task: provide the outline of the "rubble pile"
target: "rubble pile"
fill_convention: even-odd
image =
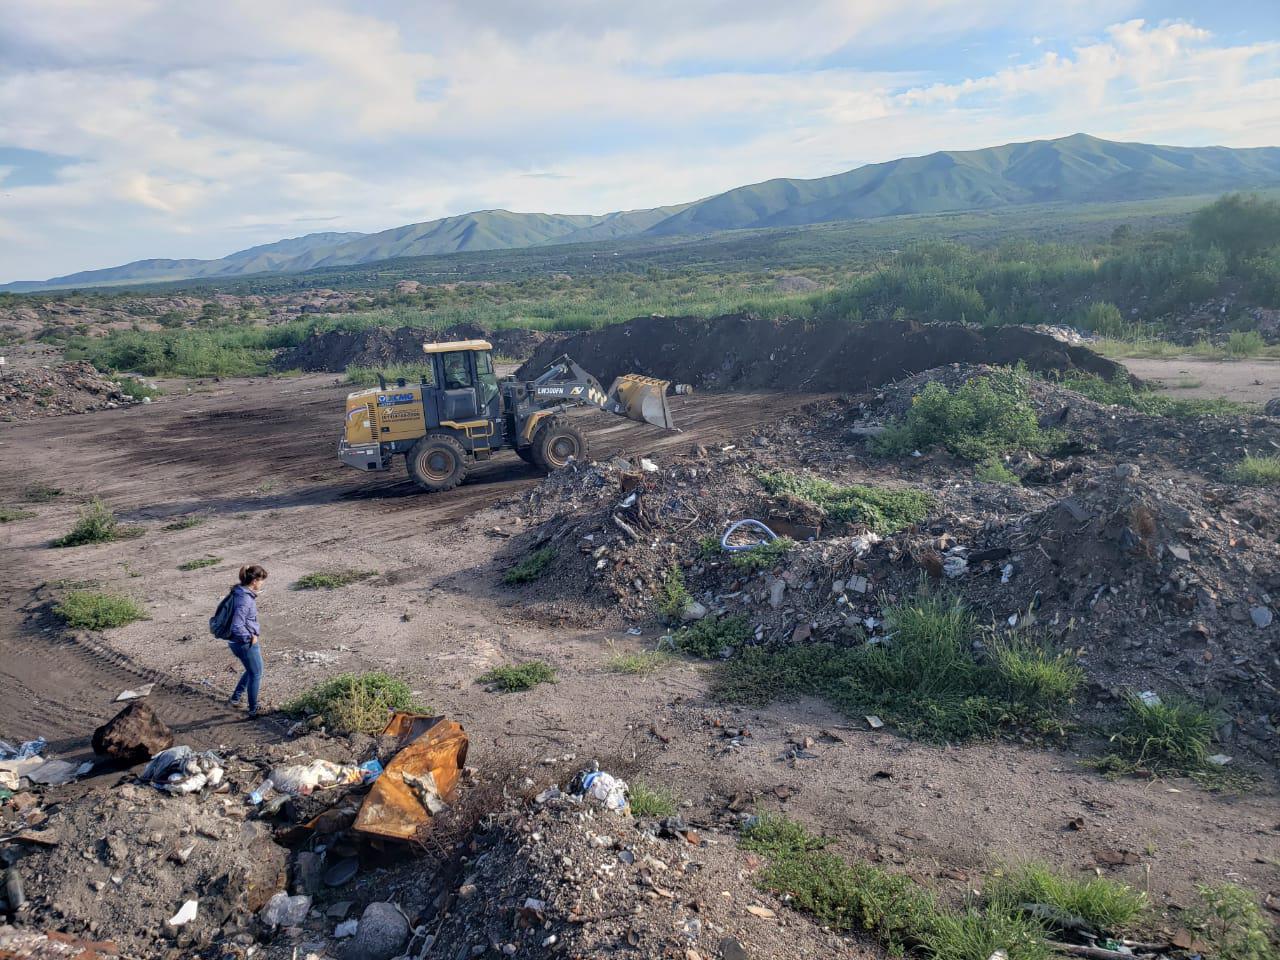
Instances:
[[[8,421],[116,408],[134,403],[133,398],[120,391],[118,384],[101,374],[88,362],[81,361],[61,364],[53,367],[32,367],[12,369],[0,376],[0,420]]]
[[[532,606],[551,617],[592,622],[612,616],[619,627],[662,619],[673,629],[706,616],[744,616],[752,642],[779,644],[818,641],[852,644],[881,640],[882,607],[928,578],[958,591],[987,624],[1028,629],[1079,652],[1096,697],[1106,702],[1136,688],[1179,691],[1227,705],[1231,720],[1221,737],[1263,758],[1280,758],[1280,663],[1275,615],[1280,611],[1280,497],[1271,489],[1236,484],[1229,469],[1249,452],[1280,449],[1280,423],[1262,415],[1173,420],[1100,405],[1047,381],[1028,380],[1027,391],[1043,423],[1059,431],[1063,439],[1050,454],[1013,454],[1005,465],[1022,480],[1019,486],[977,481],[973,466],[936,450],[888,460],[870,452],[866,438],[910,406],[911,398],[933,379],[954,386],[989,370],[960,365],[920,374],[861,397],[818,402],[738,443],[673,458],[574,465],[551,476],[525,499],[533,527],[513,548],[513,555],[553,546],[561,559],[537,585]],[[832,521],[803,500],[769,493],[759,479],[763,471],[807,472],[835,483],[927,492],[934,502],[922,522],[881,536],[865,524]],[[755,519],[797,543],[762,569],[744,569],[718,542],[730,523]],[[658,602],[672,570],[678,570],[692,599],[680,616],[661,615]]]

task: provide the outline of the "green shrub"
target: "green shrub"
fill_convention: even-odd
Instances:
[[[558,555],[557,551],[554,547],[548,546],[531,553],[516,564],[503,573],[502,582],[508,585],[517,585],[532,582],[542,577],[552,566]]]
[[[779,537],[767,543],[760,544],[749,549],[730,553],[731,563],[738,569],[753,572],[770,569],[776,566],[794,545],[794,541],[786,537]]]
[[[1233,478],[1241,483],[1266,486],[1280,486],[1280,455],[1265,455],[1263,456],[1249,456],[1236,465],[1233,471]]]
[[[1058,875],[1043,865],[1026,864],[995,874],[984,884],[983,895],[987,903],[1010,913],[1016,912],[1021,904],[1045,904],[1056,908],[1066,914],[1082,918],[1099,932],[1119,932],[1139,918],[1148,906],[1145,895],[1121,882],[1101,877],[1069,878]]]
[[[1060,385],[1075,391],[1099,404],[1124,406],[1152,416],[1165,416],[1184,419],[1200,416],[1240,414],[1248,410],[1245,405],[1222,398],[1173,398],[1145,388],[1135,388],[1124,375],[1110,382],[1092,374],[1072,373],[1061,378]]]
[[[1130,331],[1131,325],[1127,323],[1118,307],[1108,302],[1093,302],[1077,319],[1077,326],[1101,336],[1114,337],[1122,337]]]
[[[118,380],[118,388],[120,392],[136,401],[155,397],[160,395],[161,391],[146,384],[137,378],[123,377]]]
[[[1131,693],[1126,699],[1126,716],[1119,730],[1112,738],[1124,758],[1136,768],[1171,774],[1185,774],[1203,770],[1206,766],[1210,744],[1221,721],[1218,714],[1186,698],[1169,696],[1150,703]]]
[[[61,618],[68,626],[79,629],[100,630],[117,628],[147,617],[145,608],[129,597],[123,595],[85,590],[74,590],[66,595],[53,609],[55,614]]]
[[[0,523],[7,523],[34,518],[37,514],[31,511],[13,508],[6,508],[0,507]]]
[[[673,816],[679,807],[673,792],[661,787],[651,787],[641,781],[629,785],[629,800],[632,814],[638,818],[664,818]]]
[[[820,477],[783,471],[764,471],[757,477],[768,493],[793,497],[821,511],[825,518],[842,522],[864,524],[877,533],[886,535],[921,522],[934,506],[934,499],[924,492],[907,489],[892,490],[862,485],[840,486]]]
[[[223,561],[222,558],[214,556],[206,556],[206,557],[189,560],[179,565],[178,569],[184,572],[188,572],[213,566]]]
[[[67,534],[53,541],[53,546],[60,548],[110,542],[121,539],[139,536],[143,532],[141,528],[122,527],[111,509],[101,499],[95,498],[81,510],[78,521]]]
[[[377,576],[378,572],[374,570],[363,570],[355,568],[313,572],[298,579],[293,585],[293,589],[300,590],[333,589],[344,587]]]
[[[888,455],[903,455],[916,450],[943,448],[961,458],[980,461],[1018,450],[1044,450],[1052,438],[1042,431],[1020,378],[1014,373],[972,379],[953,391],[936,382],[931,382],[915,398],[905,417],[882,435],[873,439],[873,447]]]
[[[536,660],[523,663],[501,666],[487,672],[479,678],[480,682],[494,684],[505,692],[517,692],[527,690],[539,684],[556,682],[556,671],[543,661]]]
[[[992,457],[984,461],[975,468],[975,479],[981,482],[1002,484],[1018,486],[1021,482],[1019,476],[1009,469],[1001,459]]]
[[[683,612],[693,600],[692,596],[686,588],[682,570],[677,565],[671,565],[666,572],[656,600],[656,606],[660,615],[670,621],[679,620]]]
[[[750,641],[753,635],[748,618],[740,615],[722,618],[710,615],[677,631],[673,636],[674,647],[682,652],[701,658],[719,658],[725,649],[735,650],[742,647]]]
[[[1254,893],[1233,884],[1225,883],[1217,885],[1200,885],[1197,889],[1201,903],[1190,912],[1189,920],[1211,947],[1210,955],[1220,960],[1280,960],[1275,923],[1266,917]]]
[[[290,715],[318,716],[330,731],[338,733],[355,733],[378,734],[385,728],[390,712],[406,710],[423,713],[430,712],[415,702],[410,688],[406,683],[384,672],[369,672],[360,674],[341,674],[312,687],[282,707],[282,711]]]

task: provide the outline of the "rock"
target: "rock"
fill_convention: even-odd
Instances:
[[[708,612],[707,607],[696,601],[691,600],[685,607],[681,614],[681,619],[687,622],[700,620],[707,616]]]
[[[869,584],[868,580],[865,576],[855,575],[847,583],[847,589],[852,592],[860,594],[866,594],[869,588]]]
[[[745,947],[740,940],[732,937],[726,937],[720,941],[719,948],[721,960],[750,960],[750,956]]]
[[[1170,554],[1178,560],[1184,562],[1190,562],[1190,552],[1186,547],[1177,545],[1170,545],[1168,548]]]
[[[786,583],[780,578],[775,580],[770,584],[769,591],[769,600],[770,606],[776,609],[781,605],[786,588]]]
[[[384,902],[375,902],[368,905],[359,921],[357,933],[345,946],[341,956],[347,960],[388,960],[399,955],[410,935],[409,925],[399,910],[392,904]]]
[[[133,701],[108,722],[95,730],[92,741],[94,753],[132,764],[142,762],[173,746],[173,733],[144,701]]]
[[[1250,609],[1249,613],[1254,625],[1261,629],[1268,627],[1273,622],[1273,616],[1272,612],[1269,608],[1262,606],[1255,606]]]
[[[1269,416],[1280,417],[1280,397],[1276,397],[1268,401],[1264,407],[1264,413]]]
[[[293,893],[314,896],[320,892],[323,886],[323,856],[309,851],[301,851],[296,855],[293,873]]]
[[[1127,463],[1117,464],[1114,471],[1115,476],[1120,479],[1130,479],[1137,478],[1140,474],[1140,468],[1137,464]]]

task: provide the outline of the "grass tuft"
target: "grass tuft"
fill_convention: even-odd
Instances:
[[[848,523],[861,523],[878,533],[886,535],[921,522],[934,506],[934,499],[924,492],[907,489],[892,490],[863,485],[839,485],[820,477],[783,471],[765,471],[758,474],[759,481],[772,496],[791,496],[822,512],[826,519]]]
[[[415,702],[409,686],[404,682],[384,672],[370,672],[359,674],[341,674],[314,686],[281,708],[284,713],[302,716],[318,716],[331,732],[376,734],[383,731],[391,711],[408,710],[424,713],[430,712]]]
[[[665,788],[648,786],[645,782],[637,782],[630,785],[628,794],[632,814],[638,818],[663,818],[672,816],[677,812],[678,804],[675,795]]]
[[[1120,758],[1109,758],[1103,764],[1118,772],[1141,769],[1163,774],[1180,775],[1198,772],[1206,768],[1210,745],[1222,718],[1218,714],[1189,699],[1170,696],[1150,705],[1132,693],[1126,699],[1126,715],[1121,727],[1111,738],[1120,751]]]
[[[77,522],[67,534],[53,541],[53,547],[62,548],[109,542],[139,536],[143,533],[142,528],[121,526],[112,510],[101,499],[95,498],[81,510]]]
[[[873,441],[873,447],[888,456],[901,456],[916,450],[942,448],[963,459],[982,461],[1018,450],[1043,450],[1052,442],[1052,436],[1041,430],[1021,377],[1012,371],[973,379],[952,390],[933,381],[913,398],[912,406],[901,420]]]
[[[298,579],[293,585],[293,589],[300,590],[335,589],[343,587],[377,576],[377,571],[356,569],[345,569],[313,572]]]
[[[180,531],[193,528],[202,524],[208,519],[205,515],[192,514],[171,522],[162,528],[166,531]]]
[[[487,672],[479,678],[480,682],[494,684],[506,692],[517,692],[530,689],[542,683],[551,683],[556,681],[556,671],[543,661],[536,660],[523,663],[501,666]]]
[[[610,658],[606,665],[609,672],[632,675],[645,675],[653,672],[669,660],[669,655],[663,651],[654,650],[631,653],[619,653]]]
[[[1233,471],[1233,476],[1236,481],[1247,484],[1266,486],[1280,486],[1280,455],[1270,455],[1266,456],[1249,456],[1236,465]]]
[[[508,585],[517,585],[532,582],[540,578],[550,569],[558,554],[554,547],[548,546],[531,553],[516,564],[503,573],[502,582]]]
[[[1135,388],[1124,375],[1110,382],[1094,374],[1072,373],[1059,380],[1060,385],[1077,392],[1099,404],[1127,407],[1152,416],[1163,416],[1181,419],[1215,415],[1236,415],[1249,410],[1245,405],[1222,398],[1175,398],[1144,388]]]
[[[193,559],[185,562],[179,565],[178,569],[184,572],[188,572],[213,566],[221,562],[222,558],[214,556],[208,556],[201,558]]]
[[[34,518],[37,514],[31,511],[14,508],[6,508],[0,507],[0,523],[7,523]]]
[[[779,537],[769,542],[757,545],[746,550],[736,551],[729,554],[733,567],[750,572],[756,572],[773,568],[794,547],[794,541],[786,537]]]
[[[734,651],[746,645],[753,636],[749,621],[744,615],[727,617],[708,616],[677,631],[673,636],[674,647],[682,652],[701,658],[720,658],[725,650]]]
[[[1000,458],[992,457],[985,460],[975,468],[975,479],[981,482],[1005,484],[1015,486],[1021,486],[1021,481],[1019,476],[1008,468]]]
[[[76,590],[69,593],[52,610],[71,628],[97,630],[116,628],[148,617],[145,608],[130,597],[118,594],[85,590]]]
[[[1071,878],[1060,876],[1041,864],[1027,864],[996,874],[984,885],[983,894],[987,903],[1009,913],[1017,912],[1020,904],[1042,904],[1054,907],[1066,914],[1081,918],[1099,932],[1119,931],[1131,924],[1141,916],[1147,907],[1146,897],[1126,884],[1103,877]]]
[[[23,492],[23,500],[32,503],[42,503],[49,502],[63,495],[64,491],[60,488],[40,483],[27,486]]]

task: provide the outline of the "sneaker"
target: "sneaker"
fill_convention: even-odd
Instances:
[[[225,701],[226,706],[230,708],[238,708],[240,705],[240,700],[233,697]]]

